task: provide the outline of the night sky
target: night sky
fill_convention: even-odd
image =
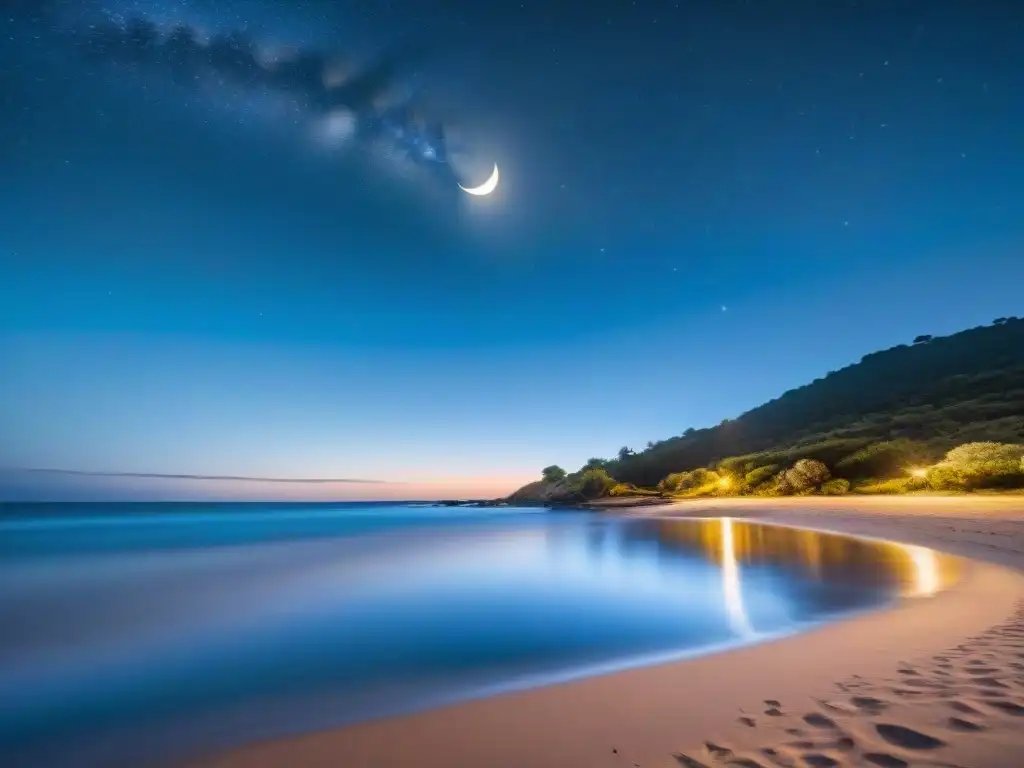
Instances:
[[[1024,310],[1024,3],[994,1],[520,2],[453,0],[337,0],[7,0],[0,9],[0,461],[0,494],[8,498],[370,498],[499,494],[533,478],[550,462],[574,469],[590,458],[714,424],[875,351],[926,334],[944,334]],[[379,96],[414,108],[419,126],[441,126],[451,162],[431,163],[380,135],[334,130],[318,90],[325,61],[341,82],[394,59]],[[311,59],[315,77],[285,79],[270,63],[233,78],[211,59],[176,70],[169,56],[101,46],[101,35],[143,23],[166,35],[179,24],[204,58],[210,40],[235,33],[262,63]],[[13,468],[274,478],[375,479],[385,482],[299,484],[24,473]],[[496,162],[502,179],[494,195],[474,198],[457,189],[482,182]],[[359,102],[353,120],[379,108]]]

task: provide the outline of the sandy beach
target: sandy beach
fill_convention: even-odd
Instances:
[[[856,766],[956,766],[960,768],[1019,768],[1024,762],[1024,497],[952,497],[815,498],[689,502],[630,510],[633,515],[742,517],[911,543],[970,558],[958,585],[933,597],[905,600],[894,608],[834,623],[793,637],[687,661],[627,671],[244,748],[192,761],[192,765],[243,768],[289,766],[416,767],[453,766],[595,768],[739,765],[746,768]]]

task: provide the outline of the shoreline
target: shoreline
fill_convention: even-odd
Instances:
[[[1017,768],[1024,744],[1024,588],[1024,500],[1003,497],[897,498],[876,499],[708,500],[637,508],[623,513],[646,517],[731,516],[916,544],[968,558],[960,583],[931,598],[905,600],[892,608],[828,624],[794,636],[691,659],[608,674],[285,739],[254,744],[190,761],[190,765],[241,768],[287,765],[320,766],[517,766],[575,768],[733,764],[767,768],[774,765],[908,765],[924,758],[930,763]]]

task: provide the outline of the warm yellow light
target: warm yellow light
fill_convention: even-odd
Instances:
[[[920,596],[930,596],[935,594],[941,586],[941,579],[938,559],[934,551],[923,547],[904,545],[914,566],[915,595]]]
[[[914,468],[909,471],[912,476],[916,478],[925,478],[927,475],[927,469],[921,468]]]
[[[733,522],[730,518],[721,518],[722,566],[723,588],[726,609],[733,633],[741,637],[753,635],[753,629],[742,598],[739,566],[736,554],[736,544],[734,535]]]
[[[723,488],[729,488],[731,484],[730,478],[726,477],[722,477],[719,481],[719,485]]]

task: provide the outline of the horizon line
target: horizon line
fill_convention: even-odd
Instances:
[[[15,468],[3,468],[8,471],[31,473],[79,476],[169,479],[216,481],[241,481],[286,484],[330,484],[334,483],[379,485],[384,484],[404,484],[400,481],[389,481],[373,479],[349,478],[293,478],[228,475],[216,475],[173,473],[117,472],[80,470],[51,468]]]

